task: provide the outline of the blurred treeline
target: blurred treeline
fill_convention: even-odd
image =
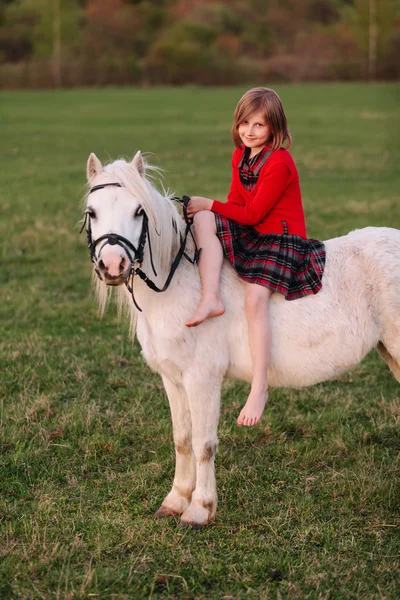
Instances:
[[[0,87],[36,87],[120,84],[231,84],[257,80],[292,81],[325,80],[398,79],[400,74],[400,0],[0,0]]]

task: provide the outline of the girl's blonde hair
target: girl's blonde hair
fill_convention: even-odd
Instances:
[[[249,118],[252,114],[261,110],[263,113],[267,124],[270,129],[270,137],[267,142],[271,144],[271,149],[274,150],[284,147],[289,148],[292,144],[292,138],[288,128],[286,116],[280,99],[277,93],[269,88],[258,87],[251,89],[244,94],[237,105],[234,115],[234,119],[231,132],[234,144],[238,147],[243,144],[238,132],[238,128],[241,123]]]

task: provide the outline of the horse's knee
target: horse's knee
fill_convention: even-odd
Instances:
[[[218,440],[214,439],[215,440],[201,441],[193,441],[193,449],[195,456],[196,460],[202,463],[206,463],[212,461],[214,458],[217,450],[218,444]]]
[[[177,437],[174,441],[174,443],[177,454],[183,455],[187,455],[191,454],[192,450],[192,444],[191,439],[188,435],[183,437]]]

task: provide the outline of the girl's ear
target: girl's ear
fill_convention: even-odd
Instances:
[[[100,161],[94,153],[91,153],[88,159],[87,164],[87,179],[89,183],[93,178],[101,173],[102,169],[102,165]]]
[[[135,155],[131,163],[137,170],[142,177],[144,177],[145,173],[145,167],[141,152],[139,149]]]

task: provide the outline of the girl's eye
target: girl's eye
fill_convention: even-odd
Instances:
[[[143,209],[141,205],[139,205],[136,210],[134,214],[134,218],[136,218],[142,215],[143,213]]]
[[[96,213],[92,208],[88,208],[86,211],[86,212],[91,219],[95,219],[96,217]]]

